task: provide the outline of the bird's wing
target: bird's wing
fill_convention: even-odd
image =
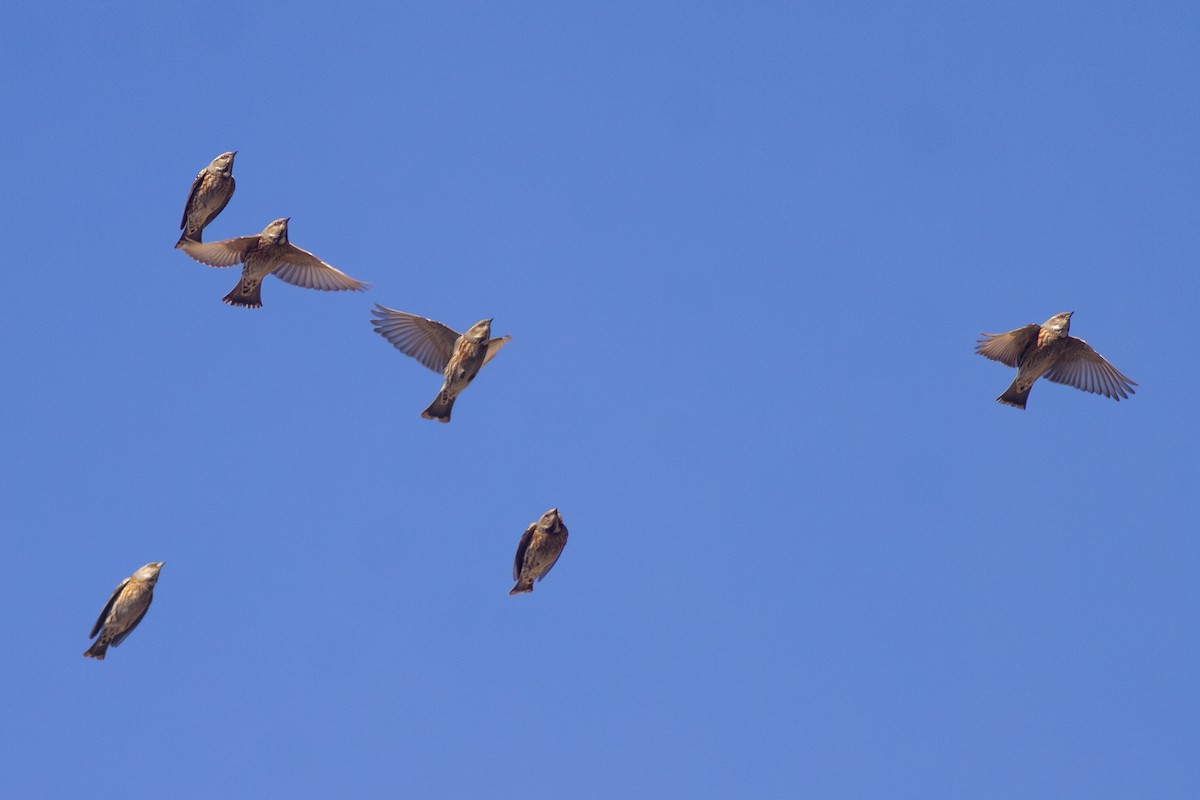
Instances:
[[[1030,324],[1006,333],[998,334],[981,334],[984,338],[978,340],[975,349],[977,353],[991,359],[1002,363],[1010,367],[1017,367],[1020,358],[1029,348],[1035,344],[1040,326],[1034,324]]]
[[[1053,382],[1072,386],[1087,392],[1099,394],[1119,401],[1134,393],[1135,383],[1121,373],[1084,341],[1075,337],[1067,337],[1061,344],[1062,351],[1044,377]]]
[[[272,273],[283,281],[304,288],[332,291],[360,291],[370,288],[368,284],[354,279],[337,269],[319,259],[311,253],[289,243],[281,252]]]
[[[191,187],[187,200],[186,200],[180,226],[181,231],[186,229],[188,213],[202,184],[207,168],[198,173]]]
[[[118,635],[114,637],[110,643],[114,647],[118,646],[140,622],[148,610],[153,600],[153,595],[150,589],[143,583],[133,595],[129,598],[128,602],[136,602],[140,599],[140,595],[144,592],[147,596],[145,602],[137,616]]]
[[[376,308],[372,310],[374,330],[386,339],[401,352],[417,360],[428,368],[440,373],[444,371],[453,353],[455,344],[460,334],[440,322],[395,310],[377,304]]]
[[[94,638],[100,631],[111,610],[122,591],[132,578],[125,578],[114,591],[107,602],[99,616],[88,638]]]
[[[246,256],[251,247],[259,241],[259,236],[255,235],[204,243],[185,240],[180,246],[184,252],[198,262],[215,267],[228,267],[243,263]]]
[[[537,580],[539,582],[545,578],[545,577],[557,562],[562,553],[565,548],[565,534],[563,543],[564,547],[559,550],[558,554],[556,554],[553,560],[549,562],[549,563],[541,573]]]
[[[489,339],[487,346],[487,350],[481,365],[486,365],[497,353],[502,346],[511,340],[511,336],[507,336]]]
[[[230,175],[228,191],[225,194],[224,199],[221,204],[208,215],[208,221],[206,225],[211,223],[226,207],[230,201],[236,189],[236,180]]]
[[[536,523],[529,526],[523,534],[520,540],[514,561],[513,576],[513,580],[519,580],[521,569],[524,563],[525,555],[531,541],[536,528]]]

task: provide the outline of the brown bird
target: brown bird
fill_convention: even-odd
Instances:
[[[1119,400],[1133,394],[1136,384],[1117,370],[1084,341],[1068,335],[1072,312],[1056,314],[1040,326],[1032,324],[1001,334],[982,334],[976,345],[976,353],[1018,369],[1016,378],[1006,391],[996,399],[1000,403],[1024,409],[1032,386],[1038,378],[1044,376],[1047,380]]]
[[[437,397],[420,416],[448,424],[455,399],[473,380],[483,365],[487,364],[504,344],[511,340],[511,336],[490,338],[491,319],[480,320],[461,335],[440,322],[377,305],[372,314],[377,318],[371,320],[375,330],[403,353],[414,358],[427,367],[444,374],[444,382]]]
[[[180,227],[183,232],[175,247],[180,248],[187,241],[201,242],[203,229],[213,221],[227,205],[235,190],[236,183],[232,173],[232,167],[237,151],[223,153],[217,157],[195,177],[186,203]]]
[[[331,291],[347,290],[362,291],[370,286],[352,278],[306,251],[291,244],[288,239],[288,218],[281,218],[269,224],[260,234],[207,243],[184,240],[180,246],[185,253],[201,263],[216,267],[224,267],[245,264],[240,282],[223,300],[226,304],[255,308],[261,307],[261,282],[266,275],[272,274],[284,281],[300,287]]]
[[[569,534],[557,509],[553,508],[543,514],[537,522],[529,526],[521,537],[515,557],[513,576],[517,583],[509,593],[511,595],[533,592],[533,582],[542,580],[555,564],[564,549]]]
[[[91,631],[88,638],[100,637],[83,655],[103,661],[109,646],[118,647],[145,615],[153,600],[153,590],[164,562],[154,562],[144,566],[123,581],[112,594]]]

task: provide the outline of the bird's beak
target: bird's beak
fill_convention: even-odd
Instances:
[[[238,151],[232,151],[232,155],[235,156],[238,154]]]

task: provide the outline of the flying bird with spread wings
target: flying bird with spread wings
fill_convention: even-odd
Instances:
[[[1032,324],[1001,334],[982,334],[975,347],[977,354],[1018,369],[1016,377],[1008,389],[996,399],[1000,403],[1024,409],[1033,384],[1039,377],[1117,400],[1129,397],[1137,384],[1121,373],[1082,339],[1069,336],[1070,321],[1074,311],[1055,315],[1041,325]]]
[[[421,416],[448,424],[456,397],[471,383],[483,365],[487,364],[505,343],[511,340],[511,335],[495,338],[490,337],[491,319],[479,320],[462,335],[440,322],[382,306],[377,304],[372,321],[375,330],[401,352],[413,358],[431,370],[443,373],[444,382],[437,396]]]
[[[261,285],[264,278],[271,273],[283,281],[300,287],[328,291],[362,291],[368,289],[370,285],[353,278],[319,259],[313,254],[290,243],[288,236],[289,217],[272,221],[260,234],[207,243],[185,240],[179,246],[188,256],[201,263],[215,267],[225,267],[244,264],[240,282],[222,301],[230,305],[254,308],[261,307]]]

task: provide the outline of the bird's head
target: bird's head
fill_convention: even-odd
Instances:
[[[209,167],[210,172],[218,174],[226,175],[230,174],[237,151],[232,151],[223,153],[215,158],[211,163]]]
[[[1055,315],[1049,319],[1041,326],[1043,330],[1057,338],[1062,338],[1068,336],[1070,323],[1070,320],[1074,312],[1064,312]]]
[[[288,225],[290,218],[282,218],[274,221],[267,226],[261,234],[261,238],[270,244],[288,244]]]
[[[551,534],[560,534],[564,531],[564,526],[560,515],[557,508],[553,508],[543,513],[536,526],[541,530]]]
[[[475,342],[486,342],[490,337],[490,328],[492,319],[481,320],[470,327],[464,335],[469,340]]]
[[[156,582],[160,571],[165,562],[152,562],[140,568],[134,573],[133,578],[143,581],[153,586]]]

